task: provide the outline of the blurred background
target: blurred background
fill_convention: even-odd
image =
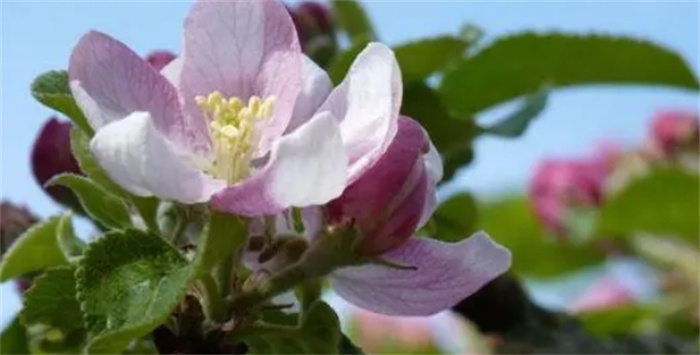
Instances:
[[[648,145],[659,133],[652,127],[662,116],[689,117],[697,129],[698,93],[671,87],[598,85],[562,89],[550,92],[546,106],[517,140],[486,134],[474,139],[474,159],[442,186],[440,193],[444,201],[467,190],[478,201],[481,220],[472,227],[482,227],[499,238],[488,226],[499,224],[488,219],[501,218],[501,224],[513,223],[512,228],[492,228],[506,234],[518,229],[529,229],[517,237],[532,238],[531,247],[514,250],[517,268],[513,271],[523,277],[526,289],[537,303],[549,309],[579,312],[585,309],[658,300],[664,293],[665,269],[659,269],[638,255],[642,252],[611,252],[602,257],[582,258],[570,265],[552,264],[557,271],[525,265],[539,263],[548,252],[561,253],[562,258],[589,253],[577,246],[591,241],[584,217],[562,223],[565,202],[548,200],[560,184],[567,185],[560,194],[586,200],[566,189],[580,189],[580,178],[591,170],[584,166],[597,159],[626,163],[649,152]],[[181,23],[192,1],[107,2],[63,1],[2,1],[0,9],[0,37],[1,199],[28,208],[35,217],[46,217],[63,209],[36,183],[42,172],[32,171],[31,156],[38,134],[51,116],[61,116],[36,102],[29,92],[34,77],[48,70],[66,68],[72,47],[85,32],[95,28],[123,41],[144,57],[157,50],[177,55],[181,45]],[[482,35],[469,51],[475,52],[500,37],[525,31],[564,31],[568,33],[627,36],[648,40],[680,55],[696,78],[700,59],[700,4],[695,1],[526,2],[426,1],[362,1],[377,38],[390,45],[398,45],[421,38],[465,32],[465,28]],[[463,352],[489,348],[495,340],[476,337],[474,327],[448,312],[429,319],[406,319],[399,323],[355,309],[330,296],[331,302],[340,310],[356,342],[374,352]],[[20,304],[14,283],[2,284],[0,326],[10,321]],[[522,104],[517,99],[477,112],[475,119],[481,125],[490,125]],[[538,245],[562,239],[575,246],[563,251]],[[308,13],[299,26],[313,26],[307,40],[324,32],[323,24],[308,25]],[[644,249],[675,248],[675,244],[650,239]],[[335,49],[352,47],[353,39],[338,35]],[[573,210],[585,217],[586,209],[600,202],[578,203]],[[381,329],[396,329],[380,344],[374,343]],[[85,236],[92,228],[86,221],[78,227]],[[622,328],[630,328],[629,310],[622,319]],[[289,2],[291,11],[303,12],[299,3]],[[690,269],[697,265],[697,254],[689,256]],[[440,82],[439,73],[427,79],[429,84]],[[48,152],[60,152],[60,147],[48,146]],[[610,184],[612,173],[605,172],[604,179]],[[532,255],[517,261],[524,252]],[[604,324],[615,323],[606,317]],[[3,228],[7,225],[4,211]]]

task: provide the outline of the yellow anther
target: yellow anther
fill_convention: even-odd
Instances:
[[[236,138],[239,134],[239,130],[235,127],[231,125],[227,125],[221,128],[220,127],[220,132],[225,136],[230,139]]]
[[[250,110],[253,116],[257,117],[259,112],[260,107],[262,103],[262,100],[257,96],[251,96],[249,99],[248,103],[248,107]]]
[[[270,96],[272,97],[267,98],[262,104],[258,113],[259,117],[264,118],[262,119],[267,119],[271,117],[274,106],[276,100],[274,96]]]
[[[198,96],[194,99],[209,121],[210,130],[214,148],[214,160],[210,172],[214,177],[226,180],[230,184],[235,183],[248,176],[252,168],[251,163],[253,159],[253,147],[257,146],[261,134],[259,130],[264,128],[264,124],[272,115],[276,98],[270,97],[263,99],[257,96],[252,96],[247,100],[247,104],[239,98],[235,97],[225,98],[220,92],[216,91],[206,96]]]
[[[244,106],[243,102],[238,98],[237,97],[233,97],[228,100],[228,109],[232,111],[238,113]]]

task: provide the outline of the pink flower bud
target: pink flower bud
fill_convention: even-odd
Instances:
[[[48,121],[42,128],[34,144],[31,156],[32,171],[36,180],[42,187],[55,201],[75,210],[76,211],[82,211],[82,208],[75,195],[70,189],[62,186],[55,186],[45,187],[44,185],[54,176],[63,173],[67,173],[82,174],[78,164],[72,153],[70,145],[70,132],[73,126],[71,122],[65,121],[60,121],[55,117],[51,117]]]
[[[673,156],[683,151],[691,151],[696,152],[700,146],[700,130],[698,117],[697,113],[686,111],[674,110],[661,112],[654,117],[651,126],[651,138],[653,147],[665,157]]]
[[[609,164],[603,161],[594,160],[578,161],[556,160],[546,160],[539,165],[531,182],[529,194],[536,215],[548,230],[555,235],[562,236],[566,233],[565,219],[571,208],[576,207],[596,207],[602,202],[604,181],[609,171]]]
[[[362,252],[368,255],[379,255],[400,245],[413,235],[421,221],[428,195],[434,193],[435,185],[428,176],[426,158],[430,148],[428,137],[418,123],[408,118],[401,117],[396,135],[384,154],[374,165],[355,181],[348,186],[341,196],[327,205],[331,223],[357,224],[364,237],[361,247]]]
[[[156,50],[147,55],[146,59],[155,69],[159,71],[163,69],[169,63],[177,57],[174,54],[168,51],[162,50]]]

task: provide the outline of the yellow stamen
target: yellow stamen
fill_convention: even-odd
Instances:
[[[275,101],[274,95],[263,100],[257,96],[249,97],[247,106],[240,98],[235,97],[225,98],[220,92],[216,91],[206,96],[196,96],[195,101],[208,119],[214,148],[214,161],[209,173],[214,177],[226,180],[229,184],[233,184],[250,175],[253,147],[257,146],[260,135],[260,131],[273,114]]]

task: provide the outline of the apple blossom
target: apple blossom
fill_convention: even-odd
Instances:
[[[529,191],[530,199],[537,217],[550,232],[558,236],[566,235],[565,219],[573,207],[596,207],[602,202],[604,191],[605,180],[610,171],[610,164],[602,157],[589,159],[575,160],[563,160],[549,159],[540,163],[532,179]]]
[[[673,156],[684,150],[692,152],[697,152],[700,141],[700,122],[698,118],[698,114],[694,112],[677,110],[662,111],[654,117],[651,124],[651,139],[653,147],[664,156]]]
[[[343,126],[345,117],[334,117],[328,110],[316,112],[330,88],[315,86],[316,72],[321,70],[301,53],[292,21],[282,3],[267,1],[214,2],[201,1],[195,4],[185,21],[183,55],[158,72],[125,45],[104,34],[93,31],[84,36],[73,51],[69,65],[70,85],[76,101],[96,132],[89,146],[97,160],[116,182],[131,193],[140,196],[154,196],[187,204],[211,201],[214,208],[244,215],[272,214],[291,206],[303,206],[324,203],[340,194],[346,182],[346,147],[359,144],[342,141],[338,126]],[[356,126],[381,117],[373,114],[349,125]],[[371,96],[371,88],[360,93]]]
[[[398,121],[398,131],[381,157],[348,185],[342,196],[331,202],[322,210],[314,208],[304,210],[305,232],[314,242],[327,226],[334,230],[356,229],[360,236],[358,249],[341,251],[384,262],[338,268],[330,274],[335,292],[349,302],[370,311],[383,314],[414,316],[435,314],[456,304],[508,269],[510,265],[510,252],[493,242],[483,231],[458,243],[447,243],[414,235],[416,231],[431,215],[435,206],[435,188],[442,175],[442,163],[425,132],[417,122],[402,116]],[[287,260],[271,260],[255,266],[255,255],[248,256],[252,268],[262,268],[271,273],[283,268]],[[276,234],[285,235],[293,233],[289,216],[281,216],[274,227]],[[261,225],[252,234],[262,234]]]

